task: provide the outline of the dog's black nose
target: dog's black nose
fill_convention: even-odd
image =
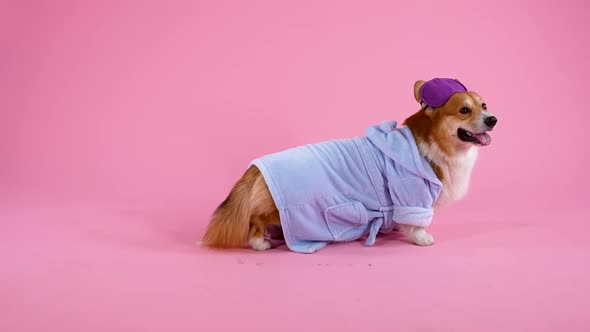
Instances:
[[[484,123],[489,127],[492,128],[496,125],[497,121],[497,118],[494,116],[489,116],[484,119]]]

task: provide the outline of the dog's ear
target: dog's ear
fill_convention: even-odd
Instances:
[[[414,87],[414,96],[417,102],[420,103],[422,102],[420,94],[420,90],[425,83],[425,81],[421,80],[419,80],[415,82]]]
[[[419,80],[415,82],[414,87],[414,96],[416,100],[420,105],[423,109],[425,114],[431,119],[434,113],[434,109],[430,106],[426,106],[423,102],[420,93],[420,91],[422,87],[425,83],[425,81],[421,80]]]

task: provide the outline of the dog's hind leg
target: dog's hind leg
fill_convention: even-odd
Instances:
[[[249,242],[250,246],[255,250],[261,251],[266,250],[271,248],[271,243],[264,238],[266,226],[265,223],[265,218],[262,216],[252,216],[251,223],[250,221]]]
[[[252,248],[260,251],[270,249],[271,245],[270,241],[266,240],[264,236],[268,225],[275,224],[280,224],[280,220],[279,213],[275,205],[270,192],[262,176],[260,174],[257,178],[253,186],[250,199],[253,207],[253,212],[250,218],[249,243]]]
[[[258,251],[266,250],[271,248],[271,244],[269,240],[265,239],[265,233],[269,225],[275,225],[279,224],[279,213],[275,210],[268,214],[262,215],[253,215],[250,222],[249,241],[250,246],[255,250],[260,250]]]

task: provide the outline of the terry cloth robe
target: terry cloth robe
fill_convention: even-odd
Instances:
[[[300,146],[264,156],[250,163],[259,169],[266,182],[279,213],[285,241],[291,251],[302,253],[312,253],[324,247],[329,243],[353,241],[368,235],[365,243],[368,247],[374,244],[377,234],[391,231],[397,223],[425,227],[431,223],[433,215],[433,205],[441,191],[442,185],[427,160],[419,154],[414,137],[407,126],[397,127],[397,122],[390,121],[368,127],[364,137],[334,140]]]

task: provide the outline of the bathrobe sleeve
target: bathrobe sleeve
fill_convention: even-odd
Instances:
[[[393,205],[393,219],[396,223],[422,227],[426,227],[431,224],[433,216],[433,207],[434,199],[430,184],[426,179],[413,175],[408,174],[393,181],[397,183],[390,183],[390,193],[392,197]]]
[[[442,186],[436,175],[426,160],[420,155],[416,142],[410,129],[406,126],[396,129],[397,121],[384,122],[379,126],[372,126],[367,129],[367,137],[383,154],[386,158],[386,167],[385,171],[387,175],[389,191],[393,202],[393,221],[400,224],[406,224],[421,227],[426,227],[432,222],[433,212],[433,205],[441,190]]]

